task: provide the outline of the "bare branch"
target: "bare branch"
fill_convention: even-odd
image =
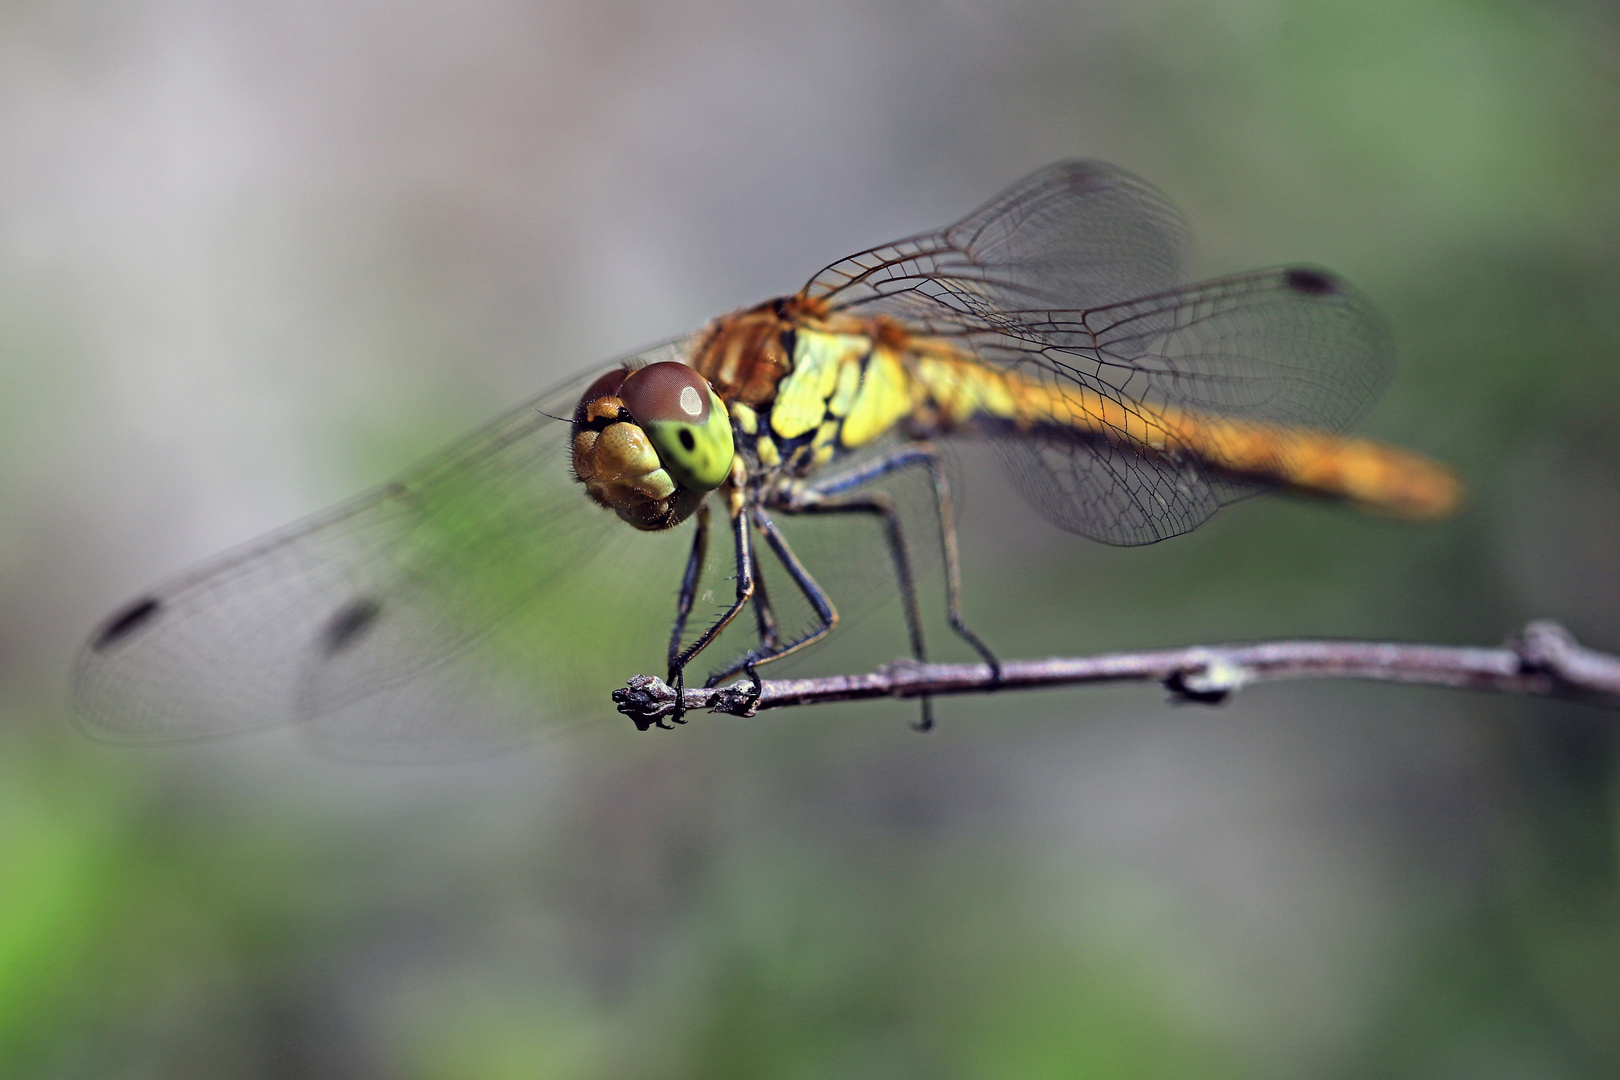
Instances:
[[[1179,700],[1217,705],[1245,686],[1260,682],[1304,678],[1351,678],[1565,698],[1620,709],[1620,657],[1585,649],[1558,623],[1537,620],[1500,649],[1354,641],[1304,640],[1206,646],[1082,657],[1003,662],[999,681],[985,664],[923,664],[903,659],[869,674],[763,681],[756,699],[746,678],[724,687],[685,690],[683,708],[749,716],[763,710],[818,703],[886,697],[906,698],[1125,681],[1159,681]],[[665,726],[676,710],[676,692],[657,677],[638,675],[612,694],[619,710],[641,727]]]

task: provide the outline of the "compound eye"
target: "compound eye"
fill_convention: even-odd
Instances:
[[[709,491],[719,486],[730,472],[734,450],[730,420],[723,403],[697,371],[679,362],[665,361],[634,371],[625,378],[617,393],[633,419],[649,436],[666,470],[683,486],[698,491]]]
[[[702,425],[709,420],[710,385],[692,368],[678,362],[664,361],[630,372],[618,389],[617,395],[629,410],[633,419],[639,424],[677,422]]]
[[[619,389],[631,373],[627,368],[619,367],[605,373],[594,381],[585,392],[576,407],[573,419],[576,430],[582,425],[590,422],[594,418],[591,414],[591,406],[602,399],[616,397]]]

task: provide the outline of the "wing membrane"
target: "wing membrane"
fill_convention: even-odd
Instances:
[[[834,309],[891,313],[916,325],[920,318],[954,313],[990,317],[1001,311],[1040,308],[1080,309],[1103,306],[1166,290],[1177,282],[1185,240],[1181,216],[1157,189],[1127,172],[1099,162],[1069,161],[1043,168],[951,227],[859,253],[825,268],[805,286],[806,295],[826,300]]]
[[[985,360],[1057,388],[1072,390],[1078,411],[1086,394],[1098,394],[1148,418],[1162,408],[1336,431],[1358,418],[1388,380],[1393,349],[1373,310],[1341,280],[1320,270],[1292,266],[1176,288],[1183,232],[1178,213],[1155,188],[1123,171],[1096,163],[1067,161],[1038,172],[948,229],[866,251],[825,268],[805,289],[835,309],[889,315],[920,334],[953,339]],[[1262,481],[1220,474],[1188,455],[1143,453],[1122,441],[1048,433],[999,440],[998,449],[1012,482],[1043,515],[1062,528],[1113,544],[1149,543],[1190,530],[1225,504],[1265,488]]]
[[[1175,289],[1134,301],[1081,312],[1004,312],[1000,323],[1022,342],[1022,354],[1036,349],[1053,373],[1126,402],[1162,403],[1203,413],[1338,431],[1358,419],[1386,384],[1392,369],[1393,348],[1383,325],[1366,301],[1335,276],[1310,268],[1288,267],[1254,272]]]
[[[213,561],[135,601],[83,648],[74,667],[74,698],[79,713],[94,730],[113,737],[178,740],[302,721],[316,738],[337,745],[408,743],[436,683],[467,691],[437,704],[438,726],[422,734],[473,751],[527,734],[559,701],[572,702],[569,678],[570,620],[586,613],[579,583],[590,583],[591,563],[609,565],[629,529],[587,501],[571,477],[566,420],[594,371],[510,413],[382,487]],[[466,675],[493,656],[526,657],[532,672],[528,731],[514,730],[515,720],[469,695],[482,684]],[[548,601],[532,619],[512,620],[543,589]],[[639,358],[668,359],[678,348],[673,342]],[[634,576],[616,570],[614,582],[629,589]]]
[[[1262,271],[1190,286],[1089,312],[1001,312],[995,330],[961,328],[964,338],[982,357],[1081,397],[1093,391],[1148,419],[1167,407],[1198,414],[1339,432],[1358,418],[1382,389],[1391,371],[1393,346],[1368,303],[1341,281],[1322,271],[1297,267]],[[1010,478],[1031,504],[1058,527],[1112,544],[1154,543],[1196,527],[1222,506],[1266,489],[1267,483],[1214,471],[1189,454],[1143,454],[1127,443],[1046,435],[998,440],[997,449]]]

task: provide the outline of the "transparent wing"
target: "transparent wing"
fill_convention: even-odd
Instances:
[[[1127,402],[1162,403],[1213,415],[1338,430],[1356,420],[1384,387],[1392,370],[1392,346],[1383,324],[1367,301],[1337,276],[1313,267],[1286,267],[1257,271],[1174,289],[1124,303],[1081,311],[1018,311],[1001,313],[998,323],[1002,363],[1033,364],[1071,382]]]
[[[1161,192],[1134,175],[1097,161],[1060,162],[1034,173],[958,223],[944,229],[871,249],[824,268],[803,290],[838,310],[859,310],[862,314],[889,313],[925,331],[934,319],[944,319],[947,327],[953,314],[994,318],[998,312],[1044,308],[1077,309],[1103,306],[1162,291],[1178,282],[1186,232],[1180,215]]]
[[[950,339],[989,362],[1073,393],[1078,413],[1086,393],[1099,394],[1147,417],[1164,408],[1335,431],[1361,415],[1386,382],[1393,362],[1389,338],[1369,305],[1337,277],[1313,268],[1281,268],[1176,288],[1183,234],[1180,217],[1156,189],[1122,170],[1092,162],[1066,162],[1041,170],[954,226],[855,255],[823,270],[805,288],[835,309],[889,315],[919,334]],[[1012,483],[1046,518],[1064,529],[1117,545],[1149,543],[1188,531],[1226,503],[1264,489],[1263,481],[1215,473],[1190,455],[1139,453],[1126,443],[1095,435],[1050,430],[997,441]]]
[[[1282,268],[1212,281],[1086,312],[1003,312],[1000,330],[965,333],[979,355],[1064,390],[1094,392],[1149,420],[1166,406],[1197,414],[1329,431],[1341,431],[1361,415],[1387,383],[1394,354],[1388,335],[1371,307],[1341,280],[1318,269]],[[1267,488],[1266,482],[1213,471],[1193,454],[1140,454],[1129,443],[1050,431],[1035,436],[997,440],[1006,472],[1029,502],[1060,527],[1112,544],[1154,543],[1197,527],[1221,506]]]
[[[672,592],[679,573],[680,542],[636,533],[588,501],[572,476],[566,419],[598,369],[496,420],[383,487],[209,562],[138,599],[108,621],[78,654],[72,682],[76,710],[93,731],[116,738],[180,740],[296,722],[330,752],[362,757],[469,756],[497,749],[578,714],[587,697],[605,715],[614,681],[590,684],[583,656],[609,652],[618,665],[659,666],[658,634],[644,633],[656,651],[636,658],[613,610],[630,606],[639,587]],[[678,356],[679,342],[639,356],[647,362]],[[652,584],[667,563],[676,567],[667,583]],[[515,672],[522,677],[500,685],[493,676]]]

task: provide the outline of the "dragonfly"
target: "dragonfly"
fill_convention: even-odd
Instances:
[[[339,757],[440,757],[505,748],[558,720],[602,709],[602,685],[589,662],[662,646],[671,685],[747,611],[752,644],[707,675],[706,685],[745,675],[758,690],[758,668],[822,642],[840,622],[840,604],[870,602],[871,588],[836,597],[794,547],[788,521],[868,522],[865,532],[834,532],[843,564],[886,563],[914,659],[926,658],[912,523],[890,488],[903,476],[926,493],[950,630],[997,672],[997,657],[964,620],[952,480],[941,451],[950,439],[975,438],[994,446],[1008,479],[1036,512],[1062,529],[1113,545],[1149,544],[1192,530],[1225,504],[1277,487],[1412,519],[1442,518],[1458,505],[1461,484],[1450,468],[1402,449],[1342,434],[1390,379],[1393,349],[1382,323],[1364,298],[1331,271],[1291,265],[1186,285],[1179,278],[1186,227],[1170,200],[1143,179],[1098,161],[1066,161],[1037,171],[954,225],[860,252],[824,268],[797,292],[718,318],[700,330],[585,374],[506,414],[379,488],[215,559],[140,596],[107,619],[78,653],[73,675],[76,710],[92,733],[116,739],[181,740],[292,723]],[[674,617],[648,614],[674,587]],[[786,596],[805,614],[797,623],[779,617]],[[682,555],[661,539],[691,533]],[[723,527],[730,559],[710,540]]]

